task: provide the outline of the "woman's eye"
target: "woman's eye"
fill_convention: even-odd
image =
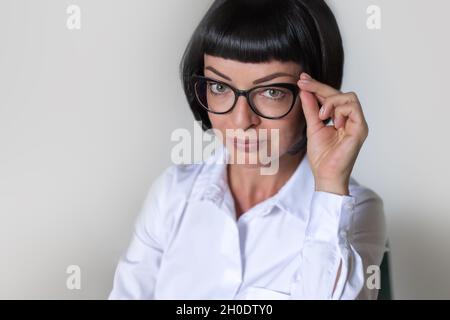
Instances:
[[[210,90],[211,92],[215,94],[221,94],[226,92],[228,88],[225,86],[219,83],[211,83],[209,84]]]
[[[284,94],[284,92],[280,90],[272,88],[268,88],[270,89],[266,89],[263,93],[264,96],[268,98],[275,99],[279,99],[283,98]]]

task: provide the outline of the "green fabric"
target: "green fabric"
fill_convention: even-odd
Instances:
[[[380,266],[381,280],[381,287],[378,294],[378,300],[392,300],[392,294],[390,277],[389,258],[389,253],[385,251],[382,262]]]

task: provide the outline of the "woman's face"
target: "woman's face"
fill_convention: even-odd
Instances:
[[[261,166],[260,161],[250,163],[250,154],[258,154],[263,147],[267,152],[269,157],[280,158],[286,155],[289,148],[298,141],[303,132],[305,124],[300,98],[297,96],[295,104],[291,111],[284,117],[280,119],[266,119],[253,112],[244,96],[240,96],[235,106],[229,113],[223,114],[208,113],[213,129],[220,131],[223,142],[235,157],[239,154],[240,159],[245,159],[244,163],[239,163],[248,166]],[[294,62],[286,62],[274,61],[262,63],[245,63],[204,54],[204,76],[220,81],[242,90],[247,90],[256,86],[280,83],[291,83],[296,85],[302,70],[300,65]],[[267,96],[272,97],[278,93],[269,90],[257,94],[263,94],[262,100]]]

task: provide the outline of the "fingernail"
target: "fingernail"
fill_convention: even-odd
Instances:
[[[310,80],[312,79],[310,75],[305,72],[303,72],[301,76],[301,79]]]
[[[323,106],[321,107],[319,112],[322,117],[325,111],[325,106]]]
[[[306,79],[301,79],[300,82],[302,84],[307,84],[311,82],[310,80]]]

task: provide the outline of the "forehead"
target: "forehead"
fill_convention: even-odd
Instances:
[[[276,72],[283,72],[299,76],[302,68],[297,62],[284,62],[276,60],[272,60],[268,62],[254,63],[250,63],[213,56],[206,54],[204,56],[204,68],[211,66],[229,77],[234,81],[239,80],[252,80],[260,78]],[[205,73],[214,74],[210,71],[205,69]]]

